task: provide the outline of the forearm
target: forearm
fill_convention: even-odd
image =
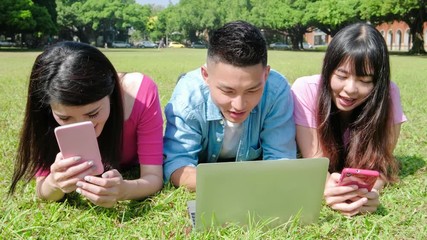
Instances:
[[[122,186],[123,191],[119,200],[131,200],[140,199],[151,195],[159,191],[163,187],[163,182],[162,178],[157,175],[149,174],[141,178],[133,180],[124,180]]]
[[[196,168],[187,166],[178,169],[172,173],[171,177],[171,181],[176,187],[185,186],[188,190],[192,191],[196,191]]]
[[[64,197],[65,193],[58,187],[53,183],[51,174],[50,174],[46,177],[40,177],[37,179],[36,188],[37,197],[44,200],[55,201],[61,200]]]

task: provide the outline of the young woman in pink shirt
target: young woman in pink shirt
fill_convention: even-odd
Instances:
[[[28,181],[35,176],[37,196],[43,199],[55,201],[62,199],[66,193],[75,191],[97,205],[105,207],[113,207],[119,200],[138,199],[154,194],[163,187],[162,162],[162,147],[163,122],[157,87],[150,78],[139,73],[118,74],[107,57],[96,48],[86,44],[74,42],[62,42],[50,47],[37,57],[32,70],[30,78],[27,103],[10,193],[15,191],[18,181],[23,178]],[[64,158],[59,150],[54,134],[54,127],[82,121],[93,121],[105,171],[101,176],[89,176],[92,166],[91,161],[83,161],[78,157]],[[139,179],[124,180],[120,171],[138,166],[140,173]]]
[[[390,72],[389,57],[386,44],[382,36],[373,26],[363,23],[357,23],[346,27],[336,34],[328,47],[325,56],[321,75],[308,76],[297,79],[292,87],[294,99],[294,117],[296,124],[296,136],[299,149],[303,157],[313,157],[324,156],[330,158],[329,177],[325,187],[324,195],[327,203],[331,208],[350,216],[360,213],[376,211],[379,204],[379,192],[387,182],[392,182],[397,179],[398,169],[398,164],[392,154],[399,136],[401,123],[407,120],[401,108],[399,91],[396,85],[390,81]],[[339,186],[339,182],[341,170],[346,167],[375,170],[380,171],[380,177],[371,191],[354,185],[348,186]]]

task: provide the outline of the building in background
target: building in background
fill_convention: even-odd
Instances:
[[[389,51],[409,51],[412,46],[412,41],[410,33],[410,29],[408,25],[404,22],[400,21],[395,21],[391,23],[382,23],[376,27],[380,32],[384,38],[387,44]],[[317,29],[315,29],[311,32],[305,34],[305,38],[308,43],[314,46],[319,46],[328,45],[332,38],[328,35]],[[427,51],[427,22],[425,22],[423,28],[424,47]]]

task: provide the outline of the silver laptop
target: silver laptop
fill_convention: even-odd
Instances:
[[[287,223],[290,219],[297,218],[301,224],[315,223],[319,217],[325,182],[327,175],[329,160],[325,158],[311,158],[309,159],[293,159],[235,162],[199,164],[197,168],[196,201],[188,201],[188,209],[194,227],[198,230],[206,229],[215,226],[223,226],[228,223],[234,223],[244,226],[252,222],[263,222],[272,227]]]

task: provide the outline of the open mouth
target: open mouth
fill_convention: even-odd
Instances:
[[[233,118],[240,118],[245,115],[246,112],[239,112],[229,111],[230,116]]]
[[[356,99],[349,98],[343,97],[340,96],[339,99],[340,104],[345,107],[349,107],[353,105],[354,105],[354,104],[356,101]]]

